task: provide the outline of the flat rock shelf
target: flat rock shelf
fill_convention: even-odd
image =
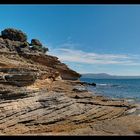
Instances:
[[[25,134],[45,135],[138,135],[140,128],[140,117],[131,113],[131,110],[135,108],[135,105],[131,105],[124,101],[108,99],[102,96],[94,95],[94,96],[89,92],[77,92],[73,91],[73,85],[78,86],[76,82],[72,81],[60,81],[54,81],[49,91],[47,89],[39,90],[32,87],[28,89],[28,94],[26,94],[21,97],[14,99],[9,99],[1,100],[0,105],[0,134],[19,135]]]

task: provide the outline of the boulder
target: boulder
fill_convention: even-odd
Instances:
[[[96,83],[92,83],[89,85],[96,86]]]
[[[11,28],[6,28],[8,29],[4,29],[1,33],[1,37],[5,39],[6,38],[7,38],[14,41],[18,41],[22,42],[27,41],[27,35],[20,30],[15,29]]]
[[[77,81],[76,83],[84,86],[96,86],[96,83],[90,83],[81,81]]]

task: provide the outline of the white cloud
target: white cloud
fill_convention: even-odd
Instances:
[[[49,54],[57,56],[61,61],[66,62],[73,62],[87,64],[99,64],[105,65],[109,64],[120,65],[140,65],[140,56],[138,55],[134,55],[118,54],[100,54],[92,52],[85,52],[81,50],[77,50],[72,48],[73,49],[66,47],[64,49],[64,43],[61,47],[56,49],[50,50]],[[69,44],[68,46],[73,46]]]

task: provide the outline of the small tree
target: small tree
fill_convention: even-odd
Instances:
[[[37,39],[32,39],[31,42],[30,46],[33,46],[31,48],[32,50],[36,50],[40,52],[46,53],[48,50],[49,52],[48,48],[44,47],[41,42]]]
[[[14,41],[19,41],[23,42],[27,41],[27,35],[23,32],[20,30],[19,30],[12,28],[7,28],[2,31],[1,32],[1,37],[3,38],[7,38]]]
[[[44,53],[48,52],[50,50],[48,48],[44,47],[42,48]]]

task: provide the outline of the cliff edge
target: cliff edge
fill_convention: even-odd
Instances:
[[[41,42],[37,39],[33,39],[32,38],[31,43],[27,42],[27,35],[20,30],[9,28],[7,28],[1,32],[0,41],[0,53],[1,57],[0,64],[0,71],[7,75],[3,77],[5,82],[9,80],[10,80],[11,73],[10,73],[12,70],[12,79],[18,77],[21,79],[22,75],[28,75],[28,74],[33,77],[34,77],[30,82],[36,80],[34,79],[46,78],[54,80],[59,78],[60,79],[64,79],[77,80],[80,76],[81,75],[72,70],[66,65],[58,60],[58,58],[53,56],[47,55],[48,48],[44,47]],[[14,77],[14,73],[15,71],[15,75]],[[27,76],[23,76],[24,78]]]

